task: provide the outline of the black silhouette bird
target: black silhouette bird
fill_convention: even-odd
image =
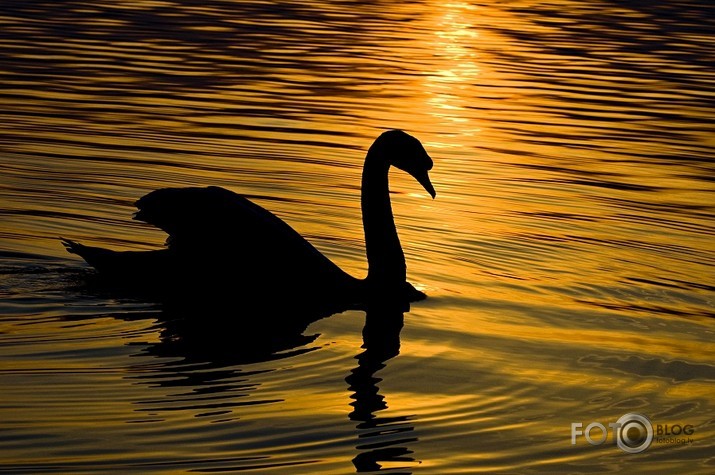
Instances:
[[[360,305],[375,299],[388,298],[406,302],[422,299],[426,296],[406,281],[406,263],[394,222],[388,187],[388,172],[391,165],[412,175],[434,199],[436,194],[428,175],[433,163],[420,141],[402,131],[392,129],[377,138],[367,153],[362,174],[362,213],[369,270],[366,279],[357,279],[339,268],[285,222],[267,210],[236,193],[219,187],[158,189],[136,201],[138,211],[133,218],[154,225],[168,233],[166,249],[147,251],[119,251],[87,246],[68,239],[61,239],[68,251],[80,256],[104,278],[121,286],[164,295],[194,295],[265,299],[267,304],[309,302],[317,300],[336,303]]]

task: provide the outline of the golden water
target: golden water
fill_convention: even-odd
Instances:
[[[0,471],[14,473],[133,473],[232,472],[310,474],[384,470],[388,473],[547,473],[562,472],[711,473],[715,468],[715,343],[715,234],[714,7],[706,0],[654,2],[552,0],[500,2],[220,1],[36,1],[3,3],[0,12],[0,265]],[[391,173],[392,200],[412,282],[431,296],[406,313],[399,355],[361,355],[363,312],[347,312],[314,323],[294,351],[258,361],[241,360],[240,336],[207,353],[171,341],[158,307],[76,290],[84,265],[64,252],[57,235],[124,250],[160,247],[166,236],[130,219],[135,199],[159,187],[219,185],[247,195],[287,221],[345,269],[360,277],[366,273],[359,203],[361,165],[367,147],[383,129],[402,128],[420,139],[436,162],[432,175],[438,195],[435,201],[399,170]],[[639,455],[625,454],[611,443],[592,447],[582,437],[571,445],[571,422],[613,422],[627,412],[643,413],[656,424],[694,425],[691,444],[656,443]],[[236,319],[253,316],[237,299]]]

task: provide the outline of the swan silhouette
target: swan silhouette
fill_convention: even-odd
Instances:
[[[400,130],[391,130],[381,134],[369,149],[363,166],[361,201],[368,267],[367,278],[358,279],[343,271],[285,222],[267,210],[236,193],[219,187],[164,188],[151,192],[137,201],[134,219],[154,225],[169,234],[166,248],[152,251],[119,251],[87,246],[65,238],[61,240],[69,252],[80,256],[98,271],[99,276],[121,286],[164,295],[213,295],[241,299],[249,297],[263,299],[267,304],[323,301],[355,305],[387,297],[405,302],[423,299],[425,295],[406,281],[406,262],[394,222],[389,193],[388,173],[391,166],[401,169],[415,178],[433,198],[437,196],[427,173],[434,164],[419,140]]]

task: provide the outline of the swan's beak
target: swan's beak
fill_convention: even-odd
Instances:
[[[434,199],[436,196],[436,192],[430,180],[427,169],[426,170],[415,173],[413,176],[424,188],[431,196]]]

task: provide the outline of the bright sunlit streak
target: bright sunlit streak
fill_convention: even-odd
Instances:
[[[477,61],[476,41],[479,35],[475,29],[470,19],[475,7],[464,3],[450,3],[436,9],[442,13],[435,20],[435,33],[433,42],[434,56],[442,60],[440,68],[427,75],[424,86],[428,96],[427,102],[431,115],[444,124],[453,124],[458,123],[462,127],[466,126],[469,120],[466,116],[463,102],[451,91],[455,88],[460,89],[471,87],[480,73]]]

